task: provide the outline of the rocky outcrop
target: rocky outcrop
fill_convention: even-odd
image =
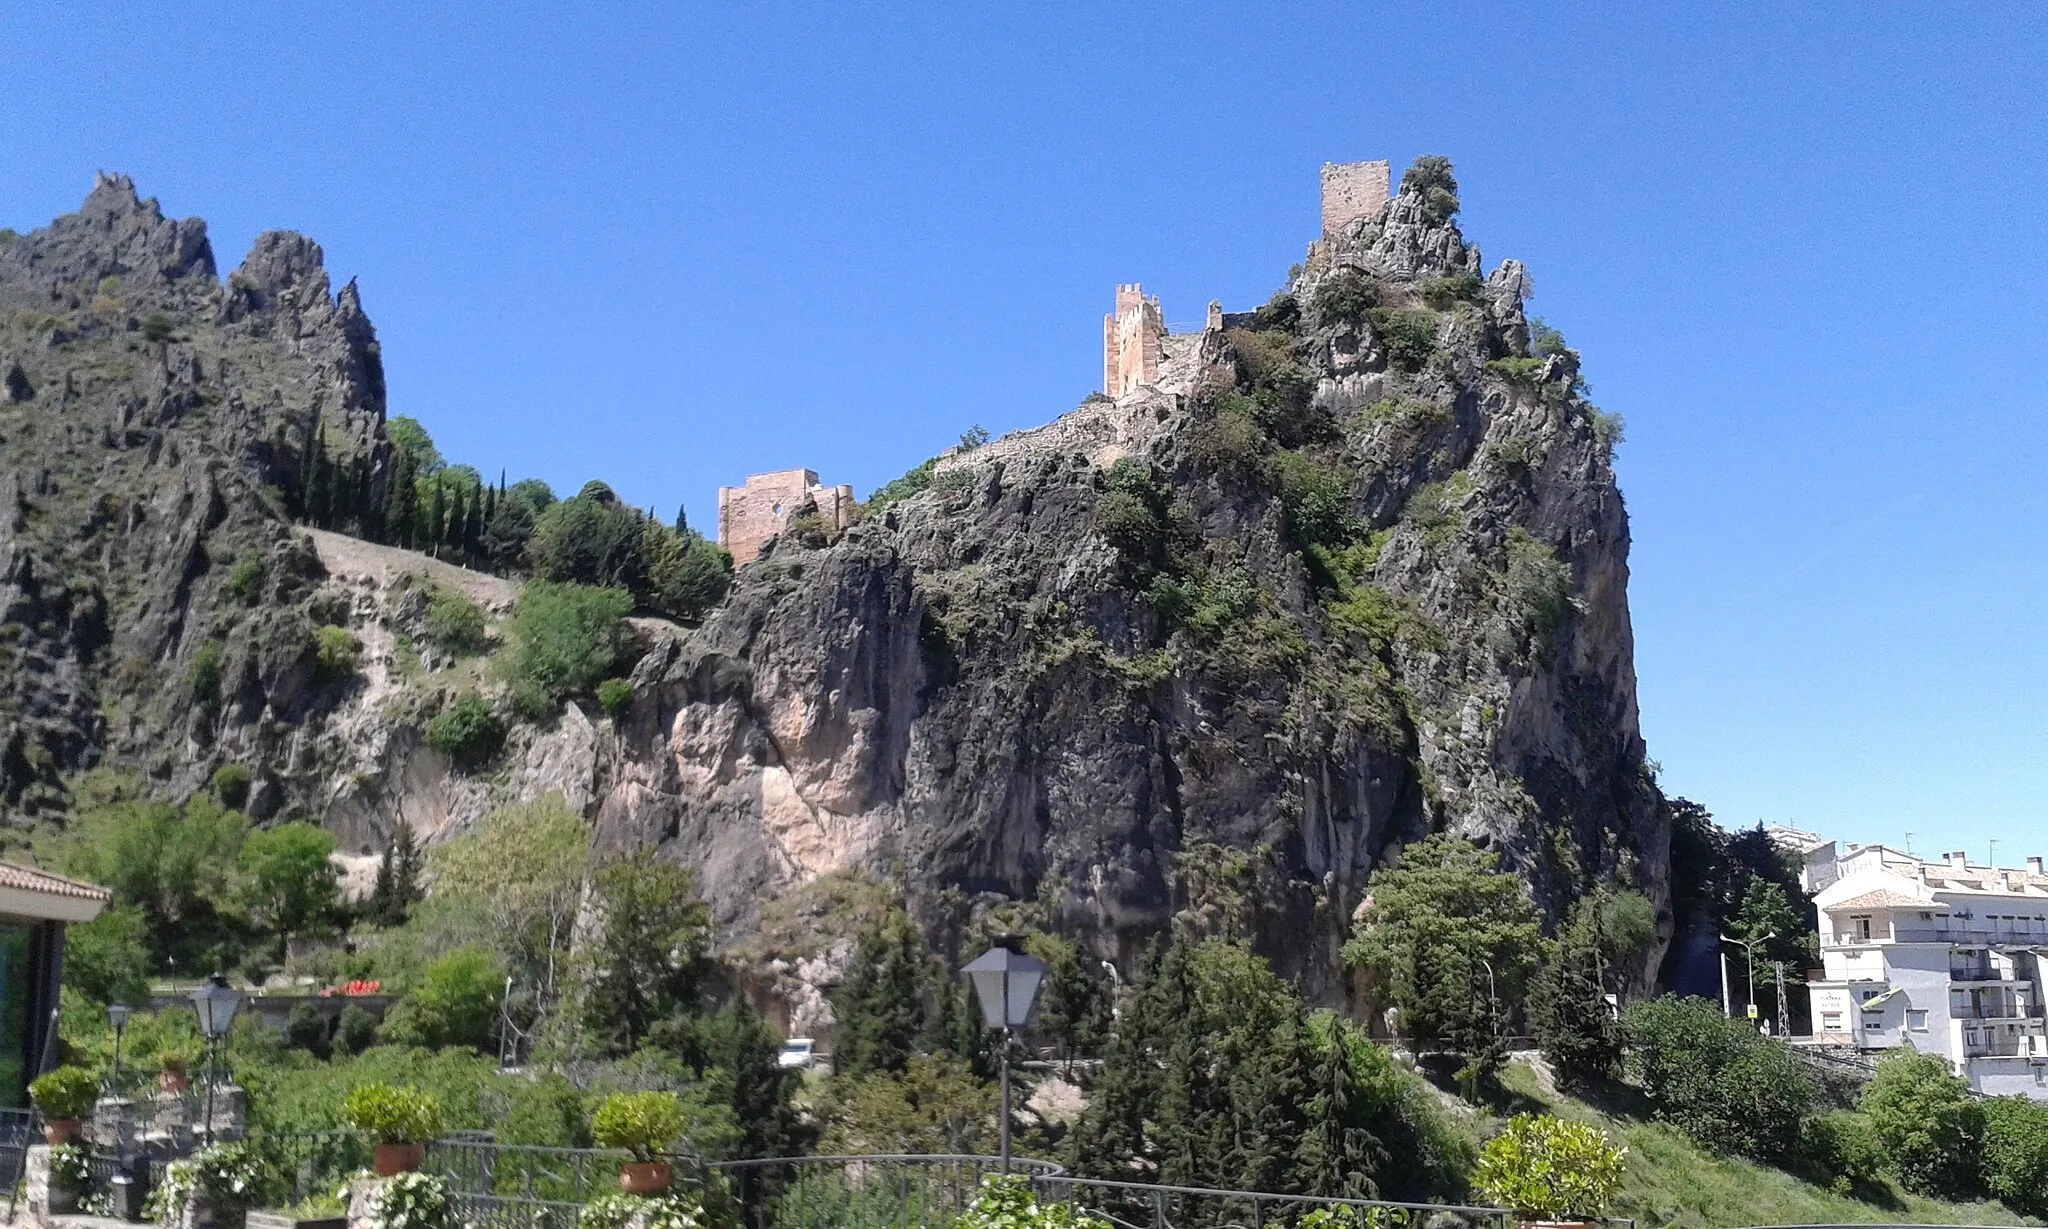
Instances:
[[[295,235],[268,233],[223,288],[202,220],[170,220],[125,177],[101,175],[81,209],[36,232],[0,235],[0,458],[0,630],[8,667],[0,699],[0,801],[30,814],[62,810],[67,776],[108,760],[144,774],[175,795],[187,794],[230,758],[256,773],[251,809],[260,816],[310,811],[326,785],[305,750],[307,727],[346,696],[347,687],[316,678],[311,639],[322,572],[316,555],[284,522],[314,432],[332,454],[351,453],[382,475],[383,377],[375,337],[352,286],[331,298],[318,247]],[[239,565],[250,575],[231,593],[227,575]]]
[[[976,902],[1023,901],[1125,962],[1197,888],[1175,866],[1195,846],[1234,851],[1251,899],[1247,924],[1261,947],[1327,999],[1343,992],[1336,956],[1370,868],[1416,835],[1447,827],[1498,849],[1555,909],[1593,878],[1622,878],[1665,905],[1668,819],[1643,763],[1626,596],[1628,527],[1610,464],[1611,426],[1577,391],[1575,355],[1530,356],[1523,268],[1506,262],[1489,278],[1427,184],[1411,184],[1385,213],[1315,245],[1301,273],[1268,311],[1174,347],[1157,388],[1090,402],[1055,423],[943,461],[932,487],[816,549],[775,541],[698,634],[641,663],[618,776],[598,810],[599,839],[612,847],[658,847],[696,866],[728,933],[745,932],[762,900],[792,884],[844,869],[900,879],[937,932]],[[1151,558],[1128,541],[1126,486],[1146,474],[1163,542]],[[1334,475],[1336,509],[1304,507],[1319,477]],[[1315,541],[1303,518],[1339,516],[1349,527]]]

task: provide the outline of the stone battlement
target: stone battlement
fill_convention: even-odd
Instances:
[[[851,522],[856,504],[851,485],[822,486],[816,473],[805,468],[750,475],[742,486],[719,488],[719,543],[730,552],[737,566],[757,559],[764,542],[784,530],[790,518],[809,507],[814,507],[828,535],[835,535]]]
[[[1157,296],[1147,297],[1138,283],[1117,285],[1115,297],[1115,311],[1104,320],[1104,392],[1111,397],[1120,396],[1141,386],[1156,383],[1159,377],[1160,341],[1166,331]]]

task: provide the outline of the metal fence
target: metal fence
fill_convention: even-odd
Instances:
[[[1042,1198],[1063,1203],[1124,1229],[1271,1229],[1298,1225],[1304,1216],[1320,1210],[1331,1213],[1331,1229],[1512,1229],[1516,1217],[1508,1210],[1480,1206],[1421,1204],[1160,1185],[1075,1177],[1063,1174],[1035,1177],[1032,1182]]]
[[[728,1178],[748,1229],[945,1229],[976,1200],[986,1177],[1002,1172],[998,1158],[966,1155],[898,1155],[785,1158],[711,1163],[707,1168]],[[1511,1229],[1515,1216],[1505,1209],[1478,1206],[1404,1203],[1162,1185],[1075,1177],[1053,1162],[1019,1158],[1010,1170],[1028,1180],[1039,1200],[1065,1204],[1124,1229],[1293,1229],[1311,1212],[1328,1211],[1330,1229]]]
[[[947,1226],[978,1197],[983,1177],[1001,1172],[1000,1158],[960,1154],[903,1154],[897,1155],[821,1156],[712,1162],[707,1168],[725,1178],[748,1229],[929,1229]],[[1011,1172],[1031,1178],[1064,1172],[1055,1162],[1013,1158]]]

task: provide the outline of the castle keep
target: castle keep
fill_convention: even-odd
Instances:
[[[1103,392],[1113,399],[1162,382],[1162,364],[1170,368],[1182,347],[1174,345],[1178,336],[1167,330],[1157,296],[1145,296],[1139,283],[1117,285],[1113,312],[1104,319]],[[1325,163],[1321,169],[1321,233],[1325,239],[1338,235],[1357,222],[1378,217],[1391,199],[1391,163],[1384,160],[1347,163]],[[1220,331],[1225,323],[1219,303],[1210,303],[1204,323],[1204,331]]]
[[[748,476],[743,486],[719,488],[719,543],[730,552],[736,566],[757,559],[763,544],[785,528],[791,517],[814,508],[827,534],[836,534],[850,523],[856,503],[851,485],[823,486],[814,470],[795,469]]]

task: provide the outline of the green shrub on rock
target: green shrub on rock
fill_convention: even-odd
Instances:
[[[614,674],[627,646],[623,621],[633,608],[633,599],[625,590],[536,581],[529,583],[514,609],[510,647],[502,659],[517,709],[530,719],[540,719],[560,700],[590,693],[600,682]]]
[[[476,695],[468,694],[457,699],[454,704],[427,723],[424,736],[427,743],[460,762],[475,762],[488,758],[502,742],[503,728],[497,716],[486,702]]]
[[[628,680],[621,678],[611,678],[600,684],[597,691],[597,696],[600,706],[607,715],[616,718],[620,717],[630,706],[634,693],[633,685]]]
[[[339,680],[355,673],[359,663],[360,643],[355,634],[347,628],[334,625],[325,625],[317,629],[315,636],[316,659],[320,675],[327,680]]]
[[[426,617],[429,638],[447,652],[460,656],[481,652],[486,646],[487,619],[481,607],[458,594],[437,589],[428,599]]]

